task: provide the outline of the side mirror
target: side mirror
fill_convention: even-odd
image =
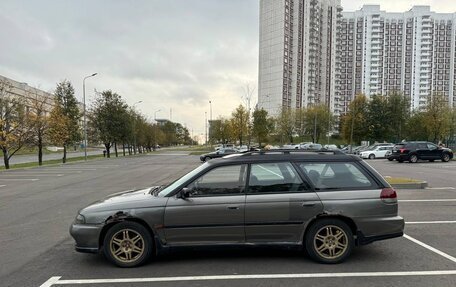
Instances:
[[[190,197],[192,190],[190,188],[186,188],[186,187],[184,188],[179,192],[177,197],[183,199]]]

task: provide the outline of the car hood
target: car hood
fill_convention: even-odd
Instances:
[[[148,188],[139,190],[130,190],[112,194],[108,196],[101,200],[97,201],[82,209],[79,214],[82,214],[88,212],[95,212],[112,210],[127,209],[145,208],[156,207],[160,207],[165,206],[168,198],[166,197],[159,197],[152,194],[151,191],[158,187],[152,187]]]

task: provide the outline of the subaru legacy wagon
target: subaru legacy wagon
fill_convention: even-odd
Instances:
[[[403,236],[404,220],[398,214],[398,205],[396,192],[377,172],[360,158],[352,155],[346,155],[339,151],[317,151],[275,150],[266,152],[252,152],[227,156],[204,163],[192,171],[167,186],[156,186],[143,190],[129,191],[113,195],[92,204],[80,210],[70,228],[70,232],[76,242],[76,251],[95,253],[103,252],[112,263],[122,267],[133,267],[144,263],[152,256],[166,249],[187,246],[215,246],[221,248],[232,246],[255,246],[287,245],[305,249],[311,258],[320,263],[339,263],[347,259],[355,246],[364,245],[375,241]]]

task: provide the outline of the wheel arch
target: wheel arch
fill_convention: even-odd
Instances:
[[[153,239],[157,238],[156,234],[152,228],[145,221],[141,219],[136,217],[126,216],[117,216],[115,217],[111,216],[106,220],[106,224],[103,227],[100,233],[98,241],[100,251],[102,249],[104,240],[107,233],[110,228],[119,223],[124,222],[135,222],[142,225],[150,234]],[[157,249],[157,244],[154,244],[154,248]],[[156,243],[157,240],[154,240],[155,242]]]

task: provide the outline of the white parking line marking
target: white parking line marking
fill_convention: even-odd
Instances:
[[[405,222],[405,224],[455,224],[456,222],[456,221],[419,221],[415,222]]]
[[[456,199],[417,199],[415,200],[397,200],[400,202],[456,202]]]
[[[36,181],[40,180],[36,178],[29,179],[25,179],[11,178],[0,178],[0,181]]]
[[[0,185],[0,187],[5,187],[7,185]]]
[[[34,176],[40,176],[44,177],[48,176],[53,176],[60,177],[65,175],[63,174],[59,174],[55,173],[51,174],[40,174],[34,173],[32,174],[0,174],[0,178],[4,176],[8,178],[8,177],[12,177],[16,176],[18,177],[29,176],[27,177]]]
[[[62,277],[57,276],[56,277],[52,277],[46,281],[46,282],[39,286],[42,287],[51,287],[51,286],[56,284],[59,280]]]
[[[456,258],[437,249],[422,242],[406,234],[402,235],[407,239],[429,250],[446,258],[455,263],[456,263]]]
[[[191,281],[229,280],[254,279],[290,279],[313,278],[332,278],[355,277],[378,277],[401,276],[431,276],[456,275],[456,270],[440,270],[438,271],[409,271],[387,272],[358,272],[336,273],[318,273],[284,274],[263,274],[241,275],[220,275],[198,276],[166,277],[144,278],[130,278],[108,279],[82,279],[60,280],[61,277],[52,277],[42,285],[39,287],[47,287],[55,285],[87,284],[126,283],[139,283],[162,282]]]
[[[449,189],[453,190],[456,189],[456,188],[452,187],[428,187],[425,189],[434,190],[445,190]]]

